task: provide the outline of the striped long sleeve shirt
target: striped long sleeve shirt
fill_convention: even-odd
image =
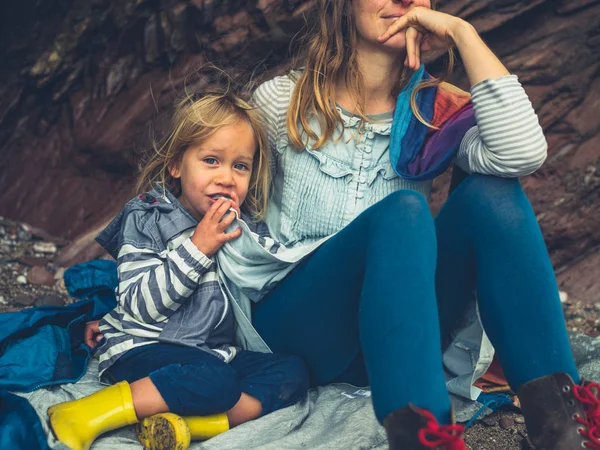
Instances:
[[[198,223],[169,192],[163,197],[157,190],[132,199],[97,239],[117,260],[119,285],[116,291],[118,306],[101,320],[100,329],[106,340],[98,350],[100,363],[99,370],[101,374],[126,352],[134,348],[159,342],[194,347],[211,353],[227,362],[233,359],[238,349],[233,345],[235,328],[234,320],[228,299],[222,292],[214,262],[196,248],[190,237]]]
[[[287,137],[286,117],[295,84],[293,76],[287,75],[275,78],[260,85],[254,95],[254,103],[261,110],[269,128],[269,138],[273,159],[274,189],[266,220],[273,237],[286,247],[296,247],[316,242],[339,231],[363,211],[391,193],[401,189],[414,190],[429,198],[432,180],[415,182],[403,179],[396,174],[390,162],[389,151],[393,112],[371,116],[362,133],[357,133],[360,119],[337,106],[345,129],[338,127],[341,139],[331,139],[316,151],[308,145],[302,152],[292,148]],[[494,79],[487,79],[472,87],[471,92],[477,125],[468,130],[461,142],[454,162],[468,173],[477,173],[506,177],[517,177],[530,174],[540,167],[547,155],[547,144],[536,114],[526,93],[514,74]],[[319,125],[314,119],[310,124],[318,135]]]

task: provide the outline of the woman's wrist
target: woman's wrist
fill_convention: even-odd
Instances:
[[[476,30],[471,24],[459,18],[450,30],[450,36],[455,44],[460,56],[471,87],[482,81],[492,78],[497,78],[511,74],[485,43]]]
[[[462,19],[463,18],[456,17],[455,23],[449,30],[450,37],[459,51],[461,46],[464,46],[465,43],[473,42],[474,39],[480,39],[479,35],[475,27],[468,22]]]

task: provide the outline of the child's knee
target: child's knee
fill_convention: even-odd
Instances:
[[[292,355],[288,355],[281,358],[281,370],[284,375],[284,379],[282,385],[282,391],[280,395],[287,398],[291,402],[295,402],[304,396],[308,390],[309,386],[309,374],[307,365],[300,357]]]
[[[172,365],[154,374],[153,382],[157,378],[159,390],[167,403],[171,412],[181,415],[189,416],[208,415],[225,412],[234,407],[240,398],[242,391],[240,383],[234,370],[227,364],[222,364],[211,366],[202,364]]]

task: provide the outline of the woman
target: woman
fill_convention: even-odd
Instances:
[[[519,394],[531,441],[540,449],[599,448],[596,385],[582,388],[570,348],[553,271],[535,215],[516,178],[534,172],[545,161],[547,145],[534,110],[516,76],[509,73],[467,21],[433,10],[429,0],[320,0],[318,25],[305,41],[305,54],[296,71],[260,85],[254,98],[270,124],[270,141],[274,159],[274,190],[266,220],[271,237],[291,251],[311,255],[279,271],[287,275],[264,284],[272,290],[252,308],[253,325],[272,351],[298,354],[308,363],[313,385],[339,381],[371,385],[376,415],[386,428],[391,449],[463,448],[459,427],[451,426],[451,407],[443,374],[441,341],[450,335],[476,291],[481,320],[513,390]],[[430,108],[430,120],[442,134],[444,125],[467,116],[470,106],[459,91],[428,77],[421,67],[421,52],[457,47],[471,88],[471,101],[476,121],[460,136],[453,162],[471,175],[454,191],[434,221],[426,203],[432,183],[428,176],[438,174],[444,164],[430,164],[425,172],[411,173],[413,161],[427,161],[423,153],[434,137],[421,131],[424,109]],[[436,96],[428,105],[425,97],[437,88]]]

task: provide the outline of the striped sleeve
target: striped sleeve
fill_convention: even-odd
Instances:
[[[531,174],[543,164],[547,155],[547,143],[535,111],[525,91],[514,74],[494,79],[488,79],[477,84],[471,89],[472,99],[477,125],[473,127],[465,134],[456,158],[457,165],[469,173],[477,173],[508,177],[517,177]]]
[[[121,248],[117,259],[119,283],[119,302],[126,312],[141,322],[149,324],[161,322],[171,316],[193,293],[196,289],[201,276],[211,269],[213,262],[192,243],[191,239],[187,238],[175,249],[158,254],[154,251],[146,248],[141,248],[131,244],[125,244]]]
[[[262,115],[268,126],[269,143],[274,157],[283,150],[284,146],[287,141],[287,131],[286,127],[287,111],[289,106],[294,82],[287,76],[278,76],[260,85],[253,94],[252,101],[255,106],[261,111]]]

